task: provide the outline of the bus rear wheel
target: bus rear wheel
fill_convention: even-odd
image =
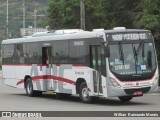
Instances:
[[[133,97],[131,96],[123,96],[118,98],[120,99],[120,100],[124,102],[130,101]]]
[[[25,86],[26,92],[28,96],[32,97],[37,96],[41,96],[42,94],[42,92],[41,91],[37,91],[33,90],[33,84],[31,78],[28,78],[26,81]]]
[[[91,103],[93,101],[93,97],[89,96],[89,93],[88,88],[86,82],[85,82],[81,83],[81,84],[79,88],[80,93],[79,93],[81,101],[85,103]]]

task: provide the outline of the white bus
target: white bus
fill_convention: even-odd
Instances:
[[[142,96],[143,94],[156,92],[158,88],[158,83],[159,75],[154,42],[151,32],[147,30],[116,28],[112,30],[95,30],[90,32],[79,30],[59,30],[52,33],[46,33],[42,35],[37,35],[27,38],[21,38],[5,40],[2,43],[2,58],[3,62],[2,66],[3,74],[3,83],[7,85],[19,88],[25,88],[28,96],[40,96],[43,92],[52,91],[58,95],[66,94],[75,95],[79,95],[82,102],[90,103],[96,97],[101,97],[105,98],[110,97],[118,97],[122,101],[130,101],[133,97]]]

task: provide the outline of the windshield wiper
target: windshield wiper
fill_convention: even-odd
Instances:
[[[136,55],[138,56],[143,48],[144,48],[144,41],[141,41],[136,51]]]
[[[119,42],[119,49],[120,59],[123,63],[124,65],[124,58],[123,51],[122,42]]]

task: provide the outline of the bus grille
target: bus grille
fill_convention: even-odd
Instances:
[[[146,88],[134,89],[124,89],[124,90],[126,94],[129,94],[133,95],[134,92],[138,91],[142,91],[143,94],[148,92],[149,91],[151,87],[144,87]]]

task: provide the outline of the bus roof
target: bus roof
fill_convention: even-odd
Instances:
[[[38,36],[34,37],[20,38],[10,39],[4,40],[3,39],[2,44],[8,44],[21,43],[36,42],[50,41],[59,40],[63,40],[74,39],[89,38],[93,38],[98,37],[97,34],[97,32],[93,32],[83,31],[85,32],[81,32],[69,34],[52,35],[46,36]]]
[[[51,34],[47,36],[47,35],[32,36],[25,38],[20,38],[10,39],[4,40],[3,39],[2,44],[8,44],[21,43],[36,42],[50,41],[59,40],[77,39],[85,38],[89,38],[102,37],[100,34],[97,33],[121,33],[125,32],[125,33],[129,32],[127,33],[131,32],[129,33],[134,32],[150,32],[149,30],[137,29],[116,29],[118,30],[112,29],[114,30],[94,31],[90,31],[92,32],[87,31],[83,31],[75,33],[61,34]]]
[[[119,29],[117,30],[104,30],[105,33],[120,33],[127,32],[125,33],[129,32],[127,33],[131,32],[129,33],[134,32],[138,32],[136,33],[141,32],[151,32],[149,30],[139,29]]]

